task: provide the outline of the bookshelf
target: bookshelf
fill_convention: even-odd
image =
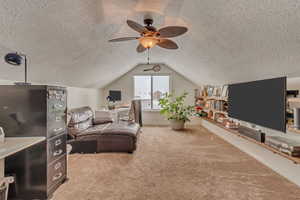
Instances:
[[[195,105],[198,111],[198,115],[207,117],[210,119],[214,120],[227,119],[228,117],[228,91],[227,86],[205,86],[203,87],[195,90]]]

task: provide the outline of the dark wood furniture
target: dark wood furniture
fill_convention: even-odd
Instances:
[[[15,154],[5,159],[5,173],[14,175],[16,180],[14,185],[10,188],[9,195],[9,199],[49,199],[54,191],[66,180],[67,169],[66,154],[66,116],[67,92],[65,88],[59,87],[41,85],[23,86],[2,86],[0,88],[0,126],[3,127],[7,137],[25,137],[42,136],[46,137],[46,141],[42,142]]]

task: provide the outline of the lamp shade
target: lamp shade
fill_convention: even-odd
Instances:
[[[159,41],[157,38],[153,37],[141,37],[140,40],[140,44],[145,48],[151,48],[155,46]]]
[[[23,58],[17,53],[9,53],[4,57],[6,58],[4,58],[7,63],[13,65],[21,65],[22,61]]]

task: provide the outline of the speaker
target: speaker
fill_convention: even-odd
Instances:
[[[239,126],[238,131],[240,134],[246,136],[255,140],[259,142],[264,143],[265,141],[265,134],[262,132],[261,131],[252,129],[244,126]]]
[[[299,129],[300,129],[300,108],[295,108],[293,109],[294,113],[294,128]]]

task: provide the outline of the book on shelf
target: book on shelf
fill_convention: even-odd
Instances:
[[[300,152],[293,152],[289,150],[283,148],[279,148],[279,150],[280,152],[288,154],[289,156],[298,157],[300,156]]]
[[[265,141],[265,144],[277,150],[290,156],[298,157],[300,156],[300,152],[298,151],[292,151],[289,149],[288,149],[281,147],[281,145],[276,144],[269,141]]]
[[[265,142],[272,145],[277,147],[280,148],[293,152],[300,152],[300,145],[299,141],[298,143],[293,140],[291,140],[288,138],[273,136],[268,136],[270,137],[266,137],[266,141]]]
[[[205,108],[209,110],[220,111],[226,112],[227,110],[227,103],[222,101],[214,100],[208,100],[210,101],[206,101],[204,105]]]
[[[228,95],[228,85],[224,85],[222,88],[222,92],[221,96],[223,97],[227,97]]]
[[[214,88],[213,86],[207,86],[206,91],[207,89],[207,96],[210,96],[208,97],[213,96]]]
[[[229,129],[238,129],[239,125],[235,123],[230,122],[226,122],[228,123],[225,123],[225,127]]]

